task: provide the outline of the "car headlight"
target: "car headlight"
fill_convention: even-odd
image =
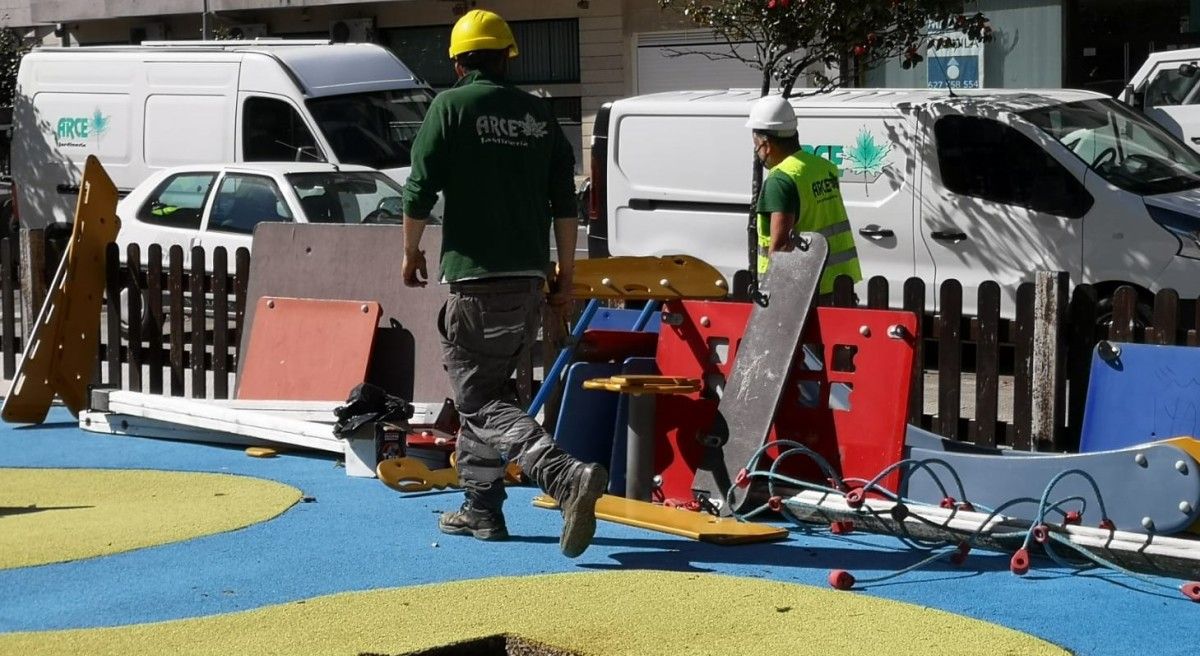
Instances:
[[[1146,205],[1149,214],[1152,219],[1178,240],[1180,247],[1176,255],[1192,259],[1200,259],[1200,217],[1168,209],[1150,205]]]

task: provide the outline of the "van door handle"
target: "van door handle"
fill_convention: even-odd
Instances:
[[[859,234],[865,237],[874,239],[895,237],[894,231],[890,229],[885,229],[875,225],[871,225],[867,227],[859,229]]]
[[[1193,137],[1192,136],[1191,141],[1196,144],[1200,144],[1200,137]]]
[[[966,234],[960,231],[932,231],[931,236],[934,240],[949,241],[956,243],[967,240],[968,238]]]

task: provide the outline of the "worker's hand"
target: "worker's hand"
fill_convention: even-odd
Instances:
[[[424,250],[419,250],[414,254],[410,254],[406,252],[403,259],[402,272],[404,285],[408,287],[426,287],[428,276]]]
[[[565,319],[571,307],[572,298],[571,293],[573,285],[573,271],[559,271],[555,277],[550,281],[550,292],[547,298],[548,305],[560,318]]]

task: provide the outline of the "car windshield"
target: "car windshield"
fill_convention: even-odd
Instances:
[[[298,197],[309,223],[400,223],[402,219],[402,190],[394,181],[379,172],[336,172],[288,173],[287,178]]]
[[[357,164],[380,169],[388,169],[409,166],[412,142],[432,99],[431,93],[422,89],[391,90],[318,98],[307,101],[307,105],[340,162],[346,164]]]
[[[1163,194],[1200,187],[1200,156],[1141,114],[1111,99],[1096,99],[1063,104],[1021,112],[1022,116],[1065,145],[1094,171],[1112,184],[1139,195]]]

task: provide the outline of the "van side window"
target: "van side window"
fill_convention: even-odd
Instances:
[[[152,193],[146,202],[139,210],[137,218],[143,222],[178,228],[198,230],[201,223],[202,212],[211,187],[216,177],[216,173],[188,173],[172,176],[163,181]]]
[[[241,174],[226,174],[218,188],[208,222],[208,230],[246,234],[251,234],[258,223],[266,221],[279,222],[290,222],[293,217],[276,184],[269,177]]]
[[[244,102],[242,115],[243,127],[243,161],[324,161],[310,131],[296,110],[286,101],[265,97],[251,97]]]
[[[1147,87],[1145,94],[1144,108],[1190,104],[1196,104],[1196,100],[1188,98],[1200,79],[1200,75],[1192,67],[1190,75],[1185,75],[1178,69],[1161,70],[1153,79]]]
[[[937,121],[934,128],[941,179],[946,188],[955,193],[1069,218],[1083,217],[1094,201],[1080,182],[1047,152],[1027,137],[1009,126],[991,119],[966,116],[946,116]]]

